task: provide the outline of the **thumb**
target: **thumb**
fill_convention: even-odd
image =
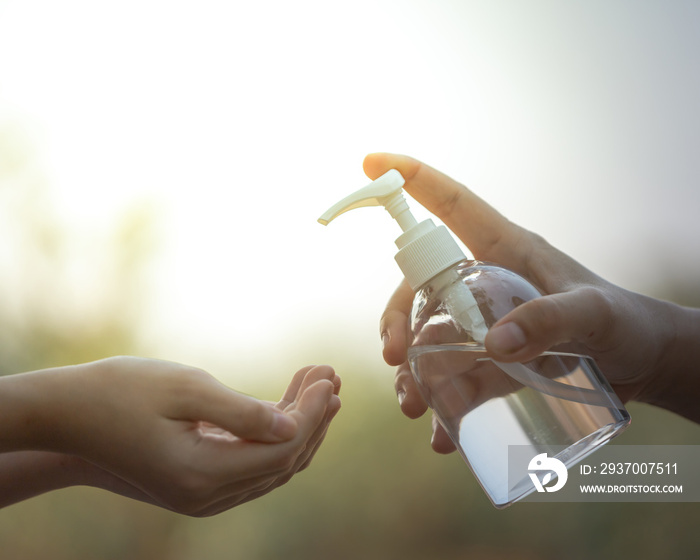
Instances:
[[[232,390],[212,378],[207,378],[205,383],[200,383],[195,389],[190,389],[187,402],[183,406],[180,419],[209,422],[241,438],[253,441],[275,443],[292,439],[297,433],[297,423],[292,417],[270,404]]]
[[[486,349],[491,356],[503,362],[521,362],[533,359],[557,344],[574,341],[583,342],[588,348],[593,348],[605,338],[611,324],[611,304],[603,292],[596,288],[587,286],[567,292],[542,297],[526,302],[509,313],[495,324],[488,332],[485,341]]]

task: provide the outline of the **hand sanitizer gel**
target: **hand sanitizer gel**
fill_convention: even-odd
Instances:
[[[396,169],[391,171],[331,207],[318,221],[325,225],[344,212],[366,206],[384,206],[404,232],[395,242],[399,249],[396,260],[410,286],[416,293],[410,317],[410,343],[408,358],[413,376],[422,395],[495,506],[505,507],[535,491],[556,491],[565,484],[566,470],[629,426],[630,416],[591,358],[582,355],[549,351],[529,363],[501,363],[488,358],[484,348],[484,339],[489,328],[518,305],[542,294],[521,276],[496,265],[467,259],[445,226],[436,227],[430,219],[417,224],[402,194],[404,179]],[[538,473],[538,464],[552,464],[551,458],[561,469]]]

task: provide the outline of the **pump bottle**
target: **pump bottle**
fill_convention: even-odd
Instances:
[[[569,468],[626,428],[630,421],[630,416],[591,358],[575,353],[547,352],[529,363],[500,363],[487,357],[484,347],[484,339],[489,328],[518,305],[542,295],[537,289],[522,277],[498,265],[468,259],[445,226],[436,227],[431,219],[418,223],[411,213],[402,192],[404,179],[396,169],[391,171],[337,203],[318,219],[324,226],[344,212],[367,206],[383,206],[404,232],[395,240],[399,250],[395,258],[415,295],[410,317],[410,342],[408,360],[416,383],[423,397],[494,505],[499,508],[505,507],[535,491],[547,491],[562,485],[562,473],[532,473],[534,464],[542,458],[555,458]]]

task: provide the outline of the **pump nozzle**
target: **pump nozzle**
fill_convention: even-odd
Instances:
[[[322,225],[327,225],[334,219],[347,211],[362,207],[383,206],[399,224],[404,232],[418,224],[410,211],[401,190],[406,181],[397,170],[392,169],[363,188],[353,193],[337,203],[324,213],[318,220]]]

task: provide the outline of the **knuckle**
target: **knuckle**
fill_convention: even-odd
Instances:
[[[455,190],[450,196],[441,202],[439,208],[436,212],[437,215],[444,215],[449,217],[459,210],[461,201],[466,191],[463,187]]]
[[[519,229],[519,234],[516,238],[514,245],[521,259],[521,266],[526,276],[532,279],[538,287],[545,287],[552,277],[557,272],[553,268],[553,256],[558,255],[565,256],[555,248],[541,235],[518,226],[514,226]],[[559,258],[555,258],[556,262],[559,262]]]
[[[412,385],[413,379],[411,371],[407,364],[403,364],[397,368],[395,376],[395,389],[404,389],[408,386]]]
[[[527,230],[522,229],[523,234],[527,236],[528,241],[531,246],[533,251],[543,250],[547,250],[551,249],[551,244],[541,235],[537,233]]]
[[[167,372],[169,383],[175,392],[185,395],[191,395],[198,398],[202,392],[204,387],[208,387],[213,378],[208,373],[201,369],[186,367],[173,367]]]
[[[251,433],[258,432],[259,430],[268,428],[272,421],[272,414],[268,407],[262,403],[251,399],[246,407],[242,407],[239,426],[245,433]]]
[[[614,304],[610,297],[609,292],[596,286],[587,286],[580,289],[582,293],[582,299],[590,311],[590,315],[595,318],[590,327],[590,331],[585,333],[585,338],[590,339],[605,337],[611,328],[614,322],[612,318],[614,314]]]
[[[201,369],[187,367],[179,370],[178,373],[182,382],[192,386],[196,387],[204,383],[210,383],[213,379],[209,373]]]
[[[531,315],[530,334],[535,336],[538,332],[545,333],[549,333],[561,329],[563,314],[562,309],[558,299],[550,297],[545,297],[534,301],[532,306]]]
[[[612,305],[610,300],[606,291],[596,286],[586,286],[579,289],[586,300],[587,305],[592,306],[595,312],[607,317],[610,313]]]

